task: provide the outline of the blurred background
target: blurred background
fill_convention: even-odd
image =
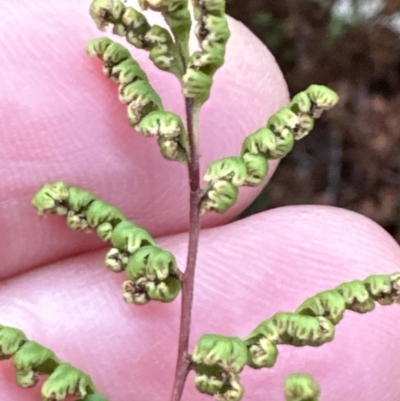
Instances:
[[[277,206],[299,204],[322,204],[333,205],[353,210],[368,216],[380,224],[400,243],[400,0],[227,0],[228,13],[245,24],[266,44],[274,55],[284,74],[292,95],[315,83],[328,85],[340,93],[341,101],[337,107],[327,113],[318,121],[312,134],[298,143],[293,151],[283,160],[272,181],[244,214],[248,215]]]

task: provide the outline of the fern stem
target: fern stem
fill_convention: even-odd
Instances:
[[[189,172],[190,196],[190,215],[189,236],[188,251],[186,269],[184,273],[181,306],[181,316],[178,354],[175,378],[171,401],[180,401],[182,396],[187,376],[189,372],[191,363],[191,357],[189,353],[189,344],[194,286],[195,271],[200,231],[201,226],[200,213],[201,197],[199,160],[198,137],[198,118],[199,110],[196,106],[195,100],[186,98],[185,102],[190,151],[188,168]]]

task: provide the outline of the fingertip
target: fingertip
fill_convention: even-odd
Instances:
[[[62,180],[71,185],[83,187],[122,209],[127,216],[157,236],[186,230],[188,226],[188,186],[185,166],[163,160],[154,140],[141,137],[134,132],[127,121],[125,105],[119,104],[117,86],[102,75],[100,61],[89,59],[84,50],[87,40],[100,36],[88,14],[89,1],[72,0],[67,3],[53,0],[25,4],[4,0],[5,17],[0,26],[0,40],[4,45],[2,55],[6,61],[2,66],[3,77],[7,77],[2,99],[0,130],[4,137],[0,151],[0,171],[4,172],[1,196],[2,205],[1,218],[14,245],[0,245],[5,267],[2,274],[6,276],[53,260],[54,254],[64,258],[93,248],[100,243],[70,233],[60,224],[53,224],[48,230],[28,205],[33,194],[46,182]],[[282,74],[272,56],[262,43],[241,24],[231,19],[232,38],[228,44],[226,64],[217,72],[211,98],[202,109],[200,126],[201,168],[203,175],[208,164],[223,157],[240,154],[243,139],[266,123],[267,117],[287,101],[287,89]],[[164,100],[166,109],[184,116],[184,105],[178,80],[173,76],[157,69],[148,58],[148,53],[131,48],[132,53],[148,72],[151,82]],[[236,206],[226,215],[211,214],[204,219],[204,227],[226,223],[243,210],[259,193],[260,188],[249,188],[242,190]],[[272,162],[270,172],[274,170],[276,162]],[[20,251],[22,245],[24,250],[23,256]]]

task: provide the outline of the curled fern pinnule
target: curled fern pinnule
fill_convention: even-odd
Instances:
[[[109,39],[105,41],[108,44],[103,54],[97,54],[97,57],[103,61],[104,65],[103,71],[105,75],[111,78],[115,81],[113,78],[112,74],[114,67],[131,58],[130,52],[123,46]],[[106,39],[108,38],[100,38],[100,40]],[[90,41],[89,44],[90,47]]]
[[[168,276],[165,280],[157,282],[155,281],[149,281],[144,277],[134,280],[128,280],[123,283],[123,291],[124,289],[123,298],[128,303],[132,303],[136,305],[144,305],[151,301],[157,301],[167,303],[174,301],[181,290],[181,282],[177,277]]]
[[[346,303],[342,295],[337,291],[333,290],[329,290],[320,293],[306,300],[296,311],[297,314],[304,315],[325,317],[328,319],[335,325],[340,322],[344,315],[346,308]]]
[[[101,56],[104,63],[110,72],[113,67],[132,57],[128,49],[121,45],[113,41],[106,49],[104,53]]]
[[[136,126],[146,115],[152,111],[156,110],[163,109],[161,98],[159,96],[154,90],[149,82],[144,80],[137,80],[129,84],[119,87],[119,100],[123,103],[130,105],[133,101],[136,103],[132,106],[140,107],[140,110],[137,111],[138,117],[138,121],[132,121],[131,124],[132,126]],[[150,110],[146,112],[145,108]]]
[[[89,207],[97,203],[97,207],[96,210],[99,210],[99,201],[93,194],[88,191],[79,188],[71,187],[69,188],[70,196],[68,202],[68,211],[66,219],[67,224],[72,230],[77,231],[85,231],[90,232],[92,228],[97,228],[94,224],[90,224],[88,220],[88,213]],[[104,205],[111,206],[106,204]]]
[[[264,337],[260,336],[257,341],[253,344],[248,344],[249,358],[248,365],[254,369],[269,368],[274,366],[277,360],[278,356],[278,349],[276,344]]]
[[[125,281],[122,286],[123,290],[123,299],[128,303],[139,305],[144,305],[150,302],[150,298],[147,293],[146,282],[145,278],[142,278],[135,281],[129,280]]]
[[[204,334],[199,340],[193,354],[192,359],[195,364],[210,366],[216,365],[222,368],[236,373],[240,373],[246,365],[247,361],[247,349],[243,341],[236,337],[230,337],[213,334]]]
[[[240,401],[244,395],[245,389],[240,380],[239,375],[232,373],[228,373],[226,377],[224,385],[222,389],[213,396],[218,401]]]
[[[13,360],[16,370],[16,380],[21,387],[33,387],[39,382],[39,375],[44,374],[48,375],[54,372],[61,362],[53,351],[41,345],[34,341],[25,342],[14,355]]]
[[[183,95],[187,98],[195,99],[198,104],[202,104],[207,101],[210,96],[210,93],[213,81],[211,76],[197,69],[189,68],[186,72],[182,79],[183,85]]]
[[[158,144],[160,148],[161,153],[165,159],[173,161],[178,161],[187,164],[187,150],[183,145],[183,141],[181,141],[163,136],[158,137]]]
[[[104,54],[110,45],[111,45],[115,42],[109,38],[105,37],[101,37],[103,38],[99,38],[93,39],[88,42],[86,46],[86,50],[89,56],[92,57],[97,57],[102,58]]]
[[[270,129],[274,132],[279,133],[285,129],[294,130],[294,129],[298,123],[298,116],[292,111],[288,107],[284,107],[270,117],[267,124]]]
[[[124,3],[118,0],[96,0],[91,3],[90,7],[89,12],[92,18],[96,23],[98,29],[104,31],[108,24],[112,21],[118,21],[122,14],[125,9]]]
[[[276,143],[275,147],[271,152],[271,158],[281,158],[286,156],[292,149],[295,141],[294,132],[293,126],[295,126],[292,115],[290,118],[289,109],[284,108],[279,111],[270,117],[267,127],[274,133],[276,139]],[[298,118],[293,114],[297,122]],[[284,120],[288,117],[288,121]]]
[[[243,341],[235,337],[229,337],[211,334],[206,334],[201,337],[193,353],[192,359],[193,363],[193,369],[196,373],[195,384],[197,388],[200,392],[212,395],[218,400],[223,401],[240,401],[244,393],[244,388],[240,381],[239,373],[243,370],[247,362],[247,348]]]
[[[169,31],[162,27],[157,25],[153,25],[147,32],[145,36],[145,39],[149,45],[150,53],[150,58],[161,70],[174,72],[172,71],[177,70],[176,66],[174,68],[174,61],[176,65],[176,55],[171,50],[175,45]]]
[[[279,132],[276,133],[276,144],[275,149],[270,151],[271,159],[280,159],[284,157],[293,149],[295,142],[293,131],[287,128],[286,128]]]
[[[144,246],[134,253],[129,261],[126,272],[128,277],[132,280],[136,280],[140,278],[145,277],[151,280],[164,280],[169,276],[171,268],[174,272],[176,265],[175,257],[169,252],[163,250],[156,246]]]
[[[182,287],[181,280],[177,277],[170,275],[165,280],[161,282],[153,281],[149,281],[146,286],[146,290],[151,300],[167,303],[174,301],[180,292]]]
[[[279,135],[287,130],[293,134],[295,140],[299,140],[306,136],[313,129],[314,125],[314,118],[307,114],[299,113],[295,113],[290,107],[285,107],[281,109],[270,118],[268,122],[268,127],[270,127],[273,131]],[[293,107],[294,111],[296,109]]]
[[[208,167],[205,175],[204,180],[212,185],[213,184],[221,180],[224,180],[229,182],[236,186],[241,186],[245,183],[247,175],[247,170],[245,165],[243,161],[240,157],[227,157],[212,163]]]
[[[94,393],[95,387],[93,382],[90,376],[68,363],[61,363],[54,371],[44,383],[42,389],[42,396],[43,401],[65,400],[68,396],[75,396],[84,397],[89,394]]]
[[[69,185],[68,190],[69,194],[68,199],[68,210],[74,212],[78,213],[83,210],[87,210],[91,203],[97,200],[96,196],[91,192],[82,188],[74,187]]]
[[[133,7],[126,7],[119,22],[124,28],[124,33],[120,32],[125,36],[128,42],[138,48],[145,49],[149,46],[145,37],[151,26],[144,15]],[[113,32],[118,33],[118,28]]]
[[[309,96],[306,91],[305,91],[297,93],[292,99],[288,107],[297,115],[303,115],[307,114],[311,116],[312,102]]]
[[[194,71],[200,72],[208,76],[208,77],[212,77],[216,69],[216,66],[220,66],[221,62],[220,54],[214,52],[212,53],[208,53],[201,51],[197,51],[192,53],[190,58],[190,62],[188,66],[188,71],[185,77],[188,84],[187,86],[190,87],[190,82],[188,79],[191,73],[196,79],[197,77],[195,73],[194,75]],[[207,99],[212,85],[212,81],[204,80],[206,85],[205,89],[207,94],[208,95],[204,97]],[[197,75],[201,78],[201,73]]]
[[[202,203],[202,209],[203,213],[209,211],[214,211],[222,213],[229,209],[235,202],[238,195],[238,191],[237,187],[247,184],[254,179],[254,170],[250,171],[253,175],[249,175],[246,163],[241,157],[227,157],[210,164],[207,169],[204,179],[208,184],[206,193]]]
[[[173,113],[161,110],[157,110],[152,112],[151,112],[145,117],[141,121],[135,128],[138,131],[145,136],[158,136],[158,144],[163,157],[169,160],[187,163],[188,145],[187,147],[188,139],[186,130],[180,117]]]
[[[14,328],[0,325],[0,360],[3,360],[11,358],[28,340],[25,334],[21,330]]]
[[[307,136],[314,127],[314,120],[311,116],[304,114],[306,115],[301,115],[300,114],[298,123],[294,130],[294,134],[295,140],[299,140]]]
[[[133,60],[128,50],[123,46],[106,37],[94,39],[88,42],[86,49],[90,57],[97,57],[103,61],[103,73],[113,81],[120,83],[119,78],[122,72],[129,73],[129,77],[132,77],[132,81],[127,82],[133,82],[139,76],[143,79],[147,80],[147,76],[141,68],[138,63]],[[128,83],[124,82],[121,85],[125,85]]]
[[[298,118],[298,122],[294,128],[294,136],[297,141],[308,135],[314,127],[314,117],[311,111],[312,109],[312,103],[307,93],[305,92],[300,92],[293,97],[288,107],[292,112],[296,114]]]
[[[346,309],[354,311],[360,313],[364,313],[372,311],[375,307],[375,303],[373,299],[370,295],[365,286],[363,282],[358,280],[354,280],[354,281],[343,283],[334,289],[341,294],[343,298],[346,303]]]
[[[41,215],[48,213],[59,215],[66,215],[68,211],[68,207],[66,206],[69,196],[69,189],[67,185],[62,181],[58,181],[58,182],[47,184],[39,191],[35,195],[32,200],[32,204]]]
[[[312,103],[311,109],[310,111],[313,118],[319,118],[323,112],[332,108],[339,102],[339,97],[337,93],[331,89],[323,85],[312,84],[305,91],[309,97]]]
[[[158,94],[154,92],[155,93],[146,92],[146,86],[149,88],[151,85],[142,85],[140,92],[135,93],[132,97],[132,101],[128,105],[127,110],[127,114],[130,125],[135,128],[146,115],[153,111],[162,110],[161,100]]]
[[[284,330],[279,330],[278,326],[277,326],[275,320],[274,322],[272,317],[262,322],[246,337],[245,337],[244,341],[247,345],[254,344],[261,338],[265,338],[269,340],[274,343],[280,342],[280,338],[281,332],[284,333]],[[284,312],[279,312],[280,315]]]
[[[169,112],[161,110],[157,110],[150,113],[145,117],[142,120],[137,126],[136,128],[139,132],[145,136],[162,136],[166,138],[172,139],[180,137],[186,135],[186,131],[182,121],[180,117],[176,114]]]
[[[214,372],[206,374],[197,374],[195,378],[195,385],[199,392],[213,396],[218,401],[240,401],[244,394],[244,387],[240,381],[239,375],[229,372],[228,373],[216,370]]]
[[[252,134],[246,137],[242,145],[241,156],[247,169],[247,176],[245,185],[252,186],[260,185],[264,180],[268,172],[269,166],[268,160],[280,158],[284,157],[294,147],[294,137],[291,130],[285,126],[280,117],[272,120],[273,124],[271,128],[275,129],[275,133],[270,127],[263,127]]]
[[[241,156],[244,156],[246,154],[262,155],[267,159],[273,158],[273,152],[276,146],[276,138],[274,134],[268,127],[263,127],[246,137],[243,143],[242,147]]]
[[[146,38],[149,42],[154,44],[155,45],[164,45],[168,47],[168,46],[173,44],[173,39],[170,34],[168,30],[158,25],[154,25],[147,31],[146,36]]]
[[[155,246],[144,246],[135,252],[129,259],[126,269],[127,276],[130,280],[125,282],[123,286],[124,290],[124,298],[127,302],[141,305],[153,300],[164,302],[172,302],[177,296],[181,289],[181,283],[178,274],[178,269],[175,258],[172,253]]]
[[[320,394],[320,387],[311,375],[302,373],[296,373],[288,376],[285,382],[285,397],[286,401],[318,401]]]
[[[266,320],[259,325],[256,329],[245,338],[243,340],[248,350],[248,360],[247,364],[254,369],[259,369],[265,367],[271,367],[275,365],[278,357],[278,352],[277,343],[279,336],[276,326],[272,322],[271,320]]]
[[[115,227],[121,222],[126,220],[125,216],[120,210],[106,202],[102,200],[98,199],[90,204],[87,210],[87,220],[88,224],[91,229],[95,229],[99,237],[104,241],[108,241],[111,239],[111,235]]]
[[[111,70],[110,74],[110,78],[114,81],[120,84],[120,90],[130,84],[136,81],[140,80],[144,81],[148,81],[147,73],[142,69],[137,61],[132,58],[130,58],[114,66]]]
[[[74,231],[78,231],[91,232],[87,219],[86,213],[78,213],[71,210],[69,210],[66,217],[66,222],[69,228],[73,230]]]
[[[225,383],[225,379],[223,374],[222,369],[216,369],[212,374],[208,372],[203,374],[199,372],[195,378],[195,386],[201,393],[206,394],[213,396],[219,393],[223,388]]]
[[[128,262],[129,258],[129,254],[127,252],[121,251],[116,248],[111,248],[107,253],[105,257],[105,266],[112,271],[119,273],[120,272],[124,271]]]
[[[242,156],[242,159],[247,169],[247,173],[244,185],[249,186],[257,186],[261,184],[265,179],[267,175],[269,168],[269,164],[268,159],[263,156],[264,155],[247,153]]]
[[[225,212],[234,205],[238,197],[239,191],[237,187],[228,181],[221,180],[214,183],[212,187],[208,190],[206,195],[202,202],[201,207],[202,214],[209,211],[213,211],[219,213],[223,213]]]
[[[146,230],[139,226],[129,221],[124,221],[117,225],[117,226],[114,230],[111,237],[111,242],[114,247],[122,251],[125,251],[132,254],[136,251],[143,246],[150,245],[155,245],[154,239]]]
[[[400,302],[400,273],[396,273],[389,275],[373,275],[364,280],[365,287],[373,300],[377,302],[382,305],[389,305]]]
[[[155,242],[153,238],[146,230],[127,220],[128,221],[123,221],[116,226],[111,235],[111,242],[113,246],[106,255],[105,262],[106,267],[116,272],[120,272],[125,270],[130,255],[131,255],[143,246],[151,245],[155,245]]]

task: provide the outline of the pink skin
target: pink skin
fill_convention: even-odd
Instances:
[[[173,378],[178,332],[179,302],[134,307],[123,302],[119,293],[124,276],[112,274],[102,267],[104,254],[103,244],[94,236],[70,232],[61,218],[38,219],[30,204],[30,197],[46,182],[59,179],[91,190],[118,206],[131,218],[161,238],[158,243],[176,254],[179,264],[183,269],[188,234],[176,234],[187,229],[188,199],[186,173],[181,164],[163,161],[155,144],[133,132],[126,121],[125,106],[118,103],[115,85],[102,76],[100,61],[88,59],[83,50],[86,40],[99,35],[87,15],[88,1],[70,0],[66,3],[55,0],[3,0],[0,33],[2,42],[1,64],[0,133],[3,137],[0,149],[0,224],[3,230],[0,252],[2,259],[0,294],[0,322],[22,328],[30,337],[54,349],[63,360],[73,363],[91,374],[101,391],[115,401],[168,400]],[[279,208],[235,223],[226,224],[257,195],[258,190],[245,189],[233,211],[224,216],[208,215],[202,235],[195,297],[192,347],[205,331],[244,337],[260,322],[279,310],[293,310],[307,297],[344,281],[399,270],[400,250],[392,238],[373,222],[357,214],[336,208],[309,206]],[[283,401],[283,379],[293,371],[312,372],[323,387],[323,400],[393,401],[400,398],[400,369],[397,331],[400,309],[394,306],[377,308],[373,313],[363,316],[348,312],[338,327],[335,341],[320,348],[281,347],[281,355],[275,368],[269,371],[245,371],[242,376],[247,389],[245,400]],[[287,101],[287,90],[281,74],[271,55],[241,24],[231,21],[233,35],[228,48],[227,63],[217,74],[212,98],[202,112],[201,161],[203,173],[209,161],[239,152],[244,137],[265,123],[268,117]],[[134,50],[134,56],[142,63],[169,110],[182,113],[182,104],[176,79],[153,68],[145,53]],[[24,390],[15,385],[10,361],[0,363],[1,401],[25,401],[39,399],[39,388]],[[197,393],[190,376],[183,400],[200,401],[208,398]]]

